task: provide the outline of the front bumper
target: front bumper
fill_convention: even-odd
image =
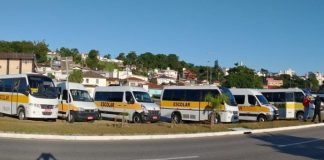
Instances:
[[[100,116],[98,111],[94,111],[92,110],[90,111],[74,111],[70,114],[74,114],[73,115],[76,121],[89,121],[98,120]]]

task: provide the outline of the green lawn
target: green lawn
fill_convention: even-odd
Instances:
[[[31,120],[24,120],[22,121],[15,118],[9,117],[0,117],[0,132],[30,133],[43,134],[75,135],[132,135],[139,134],[143,135],[148,134],[163,134],[186,133],[211,132],[228,131],[232,128],[244,127],[245,128],[252,129],[271,128],[276,127],[295,126],[299,125],[310,124],[310,122],[302,122],[295,120],[279,120],[271,122],[265,122],[261,123],[255,122],[245,122],[226,124],[217,124],[212,128],[210,128],[209,124],[199,123],[189,123],[173,125],[170,123],[161,122],[157,123],[133,124],[131,123],[126,124],[124,127],[120,127],[120,122],[116,122],[103,120],[90,123],[91,122],[78,122],[71,124],[63,120],[58,120],[55,122],[51,122]]]

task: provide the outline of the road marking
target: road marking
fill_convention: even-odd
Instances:
[[[285,147],[297,145],[309,143],[314,142],[321,141],[324,139],[314,139],[316,140],[312,140],[300,142],[294,143],[283,145],[277,145],[277,147],[281,147],[279,148]]]
[[[175,160],[186,159],[190,159],[199,158],[199,156],[186,156],[184,157],[175,157],[165,158],[151,159],[137,159],[140,160]]]

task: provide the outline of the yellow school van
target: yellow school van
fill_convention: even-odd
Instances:
[[[296,119],[303,120],[304,109],[303,104],[303,99],[305,95],[305,94],[302,89],[296,88],[290,88],[288,89],[261,89],[260,92],[266,97],[269,102],[276,106],[279,110],[279,119]]]
[[[203,121],[210,120],[210,116],[211,112],[207,108],[209,104],[206,99],[206,95],[210,94],[213,96],[220,94],[224,94],[228,96],[230,100],[228,104],[226,102],[221,108],[221,110],[214,120],[215,123],[224,122],[238,122],[239,118],[238,108],[235,102],[235,100],[229,89],[223,87],[219,88],[215,86],[168,86],[163,89],[161,97],[161,116],[171,120],[179,124],[182,121]]]
[[[264,122],[262,121],[270,121],[278,118],[279,114],[278,113],[278,109],[267,101],[267,100],[258,90],[254,89],[238,89],[234,88],[230,89],[230,90],[234,96],[237,104],[239,108],[239,119],[241,120],[254,121]]]
[[[58,113],[58,104],[57,91],[53,82],[49,77],[38,74],[18,74],[14,75],[0,75],[0,114],[13,115],[17,115],[20,120],[28,118],[49,119],[56,120]]]
[[[160,121],[160,107],[156,104],[154,102],[151,98],[148,93],[145,89],[140,87],[120,86],[110,86],[108,87],[95,87],[94,99],[102,117],[113,118],[117,117],[123,113],[127,113],[128,115],[126,119],[135,123],[150,122]]]
[[[93,121],[100,118],[99,117],[98,108],[97,109],[96,105],[86,89],[82,84],[68,82],[70,83],[64,82],[62,82],[57,84],[57,86],[60,90],[60,94],[59,99],[60,100],[59,107],[59,117],[64,118],[66,118],[68,122],[81,121]]]

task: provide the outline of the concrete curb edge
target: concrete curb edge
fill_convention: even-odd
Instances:
[[[79,141],[102,141],[125,140],[145,140],[162,139],[166,139],[189,138],[198,138],[202,137],[223,136],[230,135],[253,134],[282,131],[301,129],[324,126],[324,123],[318,123],[320,124],[315,124],[296,126],[284,127],[276,128],[260,129],[250,130],[236,131],[214,132],[201,133],[183,134],[179,134],[157,135],[127,135],[113,136],[115,135],[109,136],[88,136],[66,135],[52,135],[30,134],[12,133],[6,132],[0,132],[0,138],[26,139],[52,140],[56,140]]]

